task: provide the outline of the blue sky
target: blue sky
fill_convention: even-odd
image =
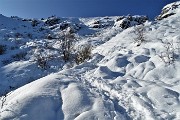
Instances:
[[[152,19],[159,14],[163,6],[167,4],[179,0],[0,0],[0,14],[2,14],[6,16],[17,16],[25,18],[40,18],[47,17],[52,15],[56,15],[60,17],[84,17],[103,16],[115,16],[131,14],[132,15],[147,15]]]

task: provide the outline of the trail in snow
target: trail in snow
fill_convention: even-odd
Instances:
[[[95,120],[97,119],[104,120],[160,120],[164,119],[171,120],[178,120],[180,117],[180,74],[180,64],[179,39],[180,41],[179,7],[175,8],[172,6],[176,5],[180,6],[178,2],[165,6],[164,9],[168,9],[159,16],[160,21],[144,22],[145,41],[139,45],[134,41],[137,36],[134,32],[135,28],[131,26],[141,23],[144,18],[139,16],[91,18],[71,18],[73,19],[52,17],[44,20],[37,20],[37,27],[32,27],[33,20],[25,21],[20,18],[15,18],[11,19],[0,15],[3,22],[9,21],[13,25],[5,24],[0,26],[1,30],[0,36],[4,39],[5,34],[6,40],[1,43],[7,45],[7,51],[0,56],[0,81],[0,90],[1,98],[0,105],[2,105],[0,109],[0,119],[4,120],[8,120],[12,119],[17,120],[57,120],[61,119],[70,120]],[[78,39],[75,48],[89,42],[94,46],[92,58],[79,65],[75,65],[72,63],[65,63],[62,58],[58,53],[60,42],[56,38],[60,31],[68,29],[68,25],[75,32]],[[49,69],[44,70],[40,69],[34,61],[34,53],[39,50],[44,55],[50,54],[57,57],[48,60]],[[23,60],[19,61],[12,56],[20,52],[27,52],[27,56]],[[20,29],[22,25],[26,25],[26,32],[32,32],[34,36],[30,39]],[[22,34],[16,38],[14,32],[19,32]],[[43,38],[50,34],[54,39]],[[165,17],[173,12],[175,14],[166,18]],[[125,30],[120,27],[130,27]],[[6,36],[7,31],[11,36]],[[11,61],[5,61],[3,60],[11,59]],[[169,55],[173,55],[173,59]],[[127,23],[126,26],[122,23]],[[21,48],[20,50],[16,48]]]

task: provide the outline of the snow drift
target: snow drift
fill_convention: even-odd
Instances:
[[[0,44],[4,46],[0,59],[1,62],[0,67],[0,93],[1,97],[0,120],[59,120],[63,119],[68,120],[92,120],[96,119],[105,120],[127,120],[131,119],[150,120],[154,120],[171,119],[176,120],[180,119],[180,99],[179,95],[180,91],[180,51],[179,47],[180,35],[180,17],[179,10],[180,2],[175,2],[164,7],[162,13],[158,16],[157,21],[147,21],[146,16],[134,16],[83,18],[60,18],[53,16],[43,20],[29,19],[24,19],[16,17],[10,18],[1,15],[0,20],[1,24],[0,29],[0,34],[1,40]],[[91,59],[85,61],[78,65],[72,60],[65,62],[63,59],[63,53],[60,47],[62,43],[59,36],[64,31],[68,31],[75,36],[76,40],[74,46],[76,48],[85,44],[91,43],[93,47]],[[45,69],[38,65],[37,59],[38,55],[47,60],[42,64],[46,65]],[[137,29],[141,29],[142,34],[137,33]]]

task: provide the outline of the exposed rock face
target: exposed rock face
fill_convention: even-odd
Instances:
[[[127,16],[122,16],[117,19],[115,25],[113,26],[118,26],[122,28],[122,29],[126,29],[135,25],[138,25],[143,23],[147,21],[148,19],[148,17],[146,16],[133,16],[129,15]]]
[[[54,16],[50,17],[44,22],[48,25],[51,26],[52,26],[59,23],[60,20],[61,19]]]
[[[91,23],[90,27],[95,28],[104,28],[109,26],[120,27],[123,29],[126,29],[135,25],[138,25],[143,23],[147,21],[148,19],[148,17],[146,16],[137,16],[139,15],[133,16],[129,15],[127,16],[119,16],[116,20],[112,22],[113,21],[108,20],[108,18],[102,18],[104,19],[93,21],[95,22]],[[106,19],[107,22],[104,22],[105,20]]]
[[[178,11],[177,7],[178,9],[180,6],[180,0],[179,2],[175,2],[167,5],[163,8],[161,14],[155,18],[157,19],[155,20],[161,20],[168,17],[173,15],[177,13]]]
[[[81,25],[79,24],[73,24],[66,22],[62,22],[64,23],[60,23],[59,26],[60,30],[70,29],[70,32],[73,33],[77,32],[81,27]]]
[[[63,23],[60,25],[60,29],[63,30],[68,28],[69,26],[69,24],[67,23]]]

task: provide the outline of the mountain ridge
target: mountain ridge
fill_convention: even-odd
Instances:
[[[180,27],[179,2],[175,2],[164,7],[161,15],[159,15],[156,21],[148,21],[147,16],[124,16],[106,17],[84,18],[61,18],[54,16],[44,19],[24,19],[16,17],[8,18],[0,14],[0,36],[1,40],[0,51],[0,91],[1,97],[0,120],[57,120],[61,119],[70,120],[74,119],[79,120],[91,120],[95,119],[106,120],[117,120],[142,119],[152,120],[171,119],[178,120],[180,117],[180,99],[179,95],[180,91],[179,87],[180,85],[180,51],[179,53]],[[74,58],[86,45],[91,45],[92,48],[90,58],[86,59],[81,63],[77,63]],[[68,61],[65,61],[65,52],[63,44],[67,40],[72,40],[73,48],[69,53],[70,55]],[[74,36],[68,36],[69,34]]]

